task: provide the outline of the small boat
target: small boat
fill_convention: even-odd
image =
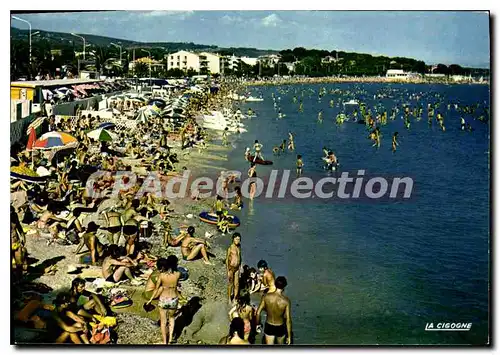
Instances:
[[[250,96],[244,101],[249,102],[261,102],[265,100],[262,98],[254,97]]]
[[[353,99],[349,100],[348,102],[344,102],[343,105],[359,105],[359,102]]]
[[[218,221],[217,215],[214,213],[204,211],[199,214],[199,219],[203,222],[214,225],[217,225]],[[240,221],[238,217],[232,215],[228,215],[228,217],[232,220],[229,224],[229,228],[235,228],[239,226],[240,225]]]
[[[248,161],[250,162],[254,162],[256,163],[254,164],[267,165],[272,165],[273,163],[272,161],[268,160],[263,160],[260,158],[255,159],[255,161],[254,160],[254,156],[250,155],[249,154]]]

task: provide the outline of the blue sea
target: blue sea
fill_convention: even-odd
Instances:
[[[254,267],[259,259],[265,259],[276,275],[286,276],[288,283],[285,293],[292,301],[294,343],[299,344],[334,345],[395,344],[484,344],[488,342],[489,312],[490,134],[489,125],[476,120],[484,107],[489,108],[489,86],[479,85],[370,84],[293,85],[249,88],[253,96],[263,96],[264,102],[240,104],[244,114],[250,106],[259,116],[244,121],[248,132],[230,138],[233,148],[224,167],[247,172],[248,164],[243,157],[245,147],[252,147],[256,138],[264,145],[264,157],[274,161],[274,166],[257,166],[258,176],[265,178],[275,169],[295,169],[296,154],[301,154],[305,165],[303,176],[327,177],[321,161],[323,145],[333,150],[341,162],[340,171],[354,172],[363,168],[369,176],[408,176],[414,180],[413,194],[408,200],[358,201],[340,202],[334,198],[330,201],[256,198],[253,202],[245,201],[245,208],[238,214],[243,224],[237,229],[242,235],[243,262]],[[385,108],[389,117],[394,106],[401,109],[394,120],[381,127],[382,141],[380,149],[372,148],[365,125],[347,122],[340,126],[335,125],[336,114],[352,112],[341,103],[354,99],[365,103],[368,109]],[[470,331],[425,331],[426,323],[441,322],[473,323]],[[296,152],[274,157],[271,149],[288,137],[289,130],[295,133]],[[429,127],[427,120],[427,103],[438,104],[447,129],[444,133],[435,122]],[[424,107],[421,121],[412,116],[410,130],[404,127],[402,104]],[[481,106],[474,115],[457,112],[455,104]],[[394,154],[391,150],[391,138],[395,130],[399,132],[400,145]],[[460,131],[460,116],[473,126],[474,132]],[[293,102],[294,95],[303,102],[304,112],[298,112],[298,103]],[[317,99],[321,87],[328,91],[322,99]],[[278,120],[277,106],[287,116]],[[316,116],[323,110],[323,122],[319,123]]]

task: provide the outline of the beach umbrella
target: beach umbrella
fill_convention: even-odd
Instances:
[[[29,136],[27,145],[26,150],[31,151],[36,140],[36,133],[35,129],[31,129],[30,131],[29,129]]]
[[[109,131],[103,128],[99,128],[88,132],[87,131],[87,136],[97,141],[112,141],[116,139],[116,136]]]
[[[116,127],[115,123],[109,122],[103,122],[105,123],[101,123],[98,127],[98,128],[111,129]]]
[[[33,145],[33,149],[50,149],[62,147],[70,147],[78,145],[78,140],[74,137],[67,133],[61,132],[49,132],[42,135]]]
[[[40,177],[36,172],[29,168],[25,166],[15,166],[10,168],[10,176],[12,179],[16,179],[21,180],[32,183],[40,183],[45,181],[47,177]]]
[[[40,126],[42,125],[46,118],[47,117],[39,117],[29,124],[27,129],[27,133],[29,136],[31,129],[35,130]]]

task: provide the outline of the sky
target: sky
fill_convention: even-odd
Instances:
[[[33,29],[98,35],[144,42],[189,42],[226,47],[249,47],[278,50],[299,47],[367,53],[374,55],[401,56],[423,60],[428,64],[458,64],[463,66],[490,67],[489,13],[483,12],[379,11],[113,11],[104,12],[23,14],[18,16],[31,22]],[[12,25],[19,28],[28,28],[27,24],[12,19]]]

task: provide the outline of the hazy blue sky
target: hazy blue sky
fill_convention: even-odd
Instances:
[[[458,64],[472,66],[489,66],[489,19],[487,13],[458,12],[389,12],[307,11],[156,11],[124,11],[120,12],[34,14],[18,16],[31,22],[34,29],[93,34],[139,41],[153,41],[190,42],[223,46],[242,46],[266,49],[281,49],[299,47],[351,51],[382,55],[411,57],[433,63]],[[27,28],[26,24],[13,19],[12,25],[21,28]]]

